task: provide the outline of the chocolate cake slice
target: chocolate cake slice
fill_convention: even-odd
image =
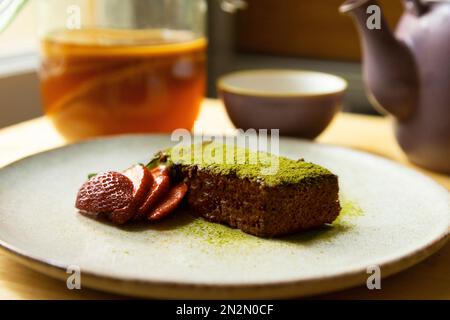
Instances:
[[[338,194],[338,177],[328,170],[320,166],[300,160],[294,160],[269,154],[264,152],[252,152],[246,149],[215,143],[207,143],[185,147],[175,147],[159,154],[159,161],[170,165],[176,178],[184,181],[188,184],[187,203],[192,213],[211,221],[238,228],[247,233],[263,237],[273,237],[285,235],[331,223],[338,216],[340,209]]]

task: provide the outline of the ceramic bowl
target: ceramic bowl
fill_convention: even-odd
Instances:
[[[218,92],[225,105],[228,115],[235,126],[246,130],[251,128],[258,129],[279,129],[281,135],[300,137],[310,139],[317,137],[327,126],[341,107],[344,94],[348,84],[344,79],[334,75],[319,72],[295,70],[250,70],[231,73],[219,78],[217,82]]]

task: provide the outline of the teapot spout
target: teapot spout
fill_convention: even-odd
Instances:
[[[405,120],[413,114],[418,100],[418,76],[414,58],[409,48],[401,41],[396,39],[386,23],[377,0],[348,0],[339,7],[340,12],[349,14],[352,18],[358,29],[362,46],[363,60],[363,77],[368,95],[375,108],[392,114],[400,121]]]

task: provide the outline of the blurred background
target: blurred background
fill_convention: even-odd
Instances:
[[[314,1],[308,0],[246,0],[242,8],[232,13],[224,6],[224,2],[217,0],[208,0],[208,70],[207,97],[216,97],[215,81],[218,76],[231,71],[243,69],[274,68],[289,68],[322,71],[339,75],[348,80],[349,86],[344,105],[346,111],[358,113],[376,113],[365,97],[361,76],[360,49],[356,31],[350,19],[340,14],[338,10],[341,0]],[[31,0],[15,19],[8,29],[0,35],[0,128],[42,115],[38,77],[36,71],[39,63],[38,42],[36,32],[35,0]],[[400,1],[390,1],[380,1],[390,26],[394,26],[403,9]]]

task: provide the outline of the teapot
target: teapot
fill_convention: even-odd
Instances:
[[[363,58],[363,77],[369,98],[375,108],[390,114],[395,118],[395,133],[399,144],[411,162],[435,171],[450,174],[450,0],[404,0],[404,12],[396,28],[395,33],[391,32],[383,17],[381,9],[376,0],[347,0],[339,7],[340,12],[347,13],[352,17],[358,29],[362,44]]]

